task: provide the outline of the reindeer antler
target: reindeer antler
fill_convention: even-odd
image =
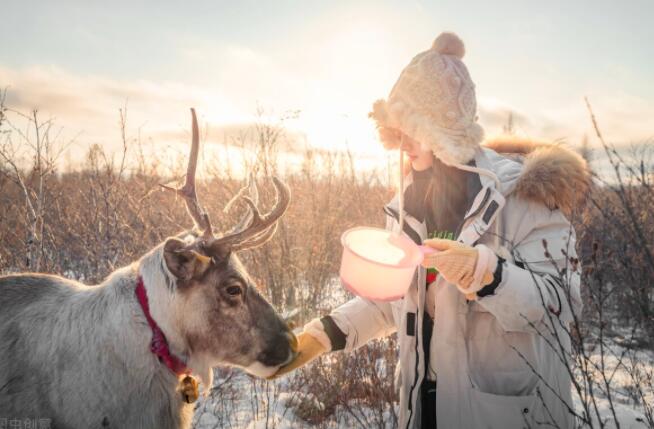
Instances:
[[[198,201],[195,184],[195,178],[199,148],[199,137],[198,126],[195,109],[191,107],[192,123],[192,141],[191,148],[185,181],[185,183],[182,188],[174,188],[166,185],[160,184],[163,188],[174,192],[184,198],[187,210],[193,220],[196,227],[203,233],[201,235],[207,242],[214,238],[211,222],[208,214],[202,207]]]
[[[182,188],[175,188],[161,184],[163,188],[174,192],[184,198],[187,210],[195,225],[201,232],[200,238],[203,242],[201,247],[211,254],[216,253],[223,253],[226,248],[234,251],[257,247],[268,241],[275,233],[278,221],[290,204],[290,189],[277,177],[272,178],[276,193],[276,201],[271,211],[262,216],[258,209],[258,192],[254,177],[250,177],[247,187],[250,192],[251,198],[244,195],[245,188],[238,193],[234,199],[228,203],[227,209],[237,199],[242,199],[248,206],[249,210],[233,232],[219,238],[214,235],[209,215],[203,208],[198,201],[195,184],[195,177],[199,147],[199,137],[197,120],[195,110],[191,107],[192,123],[192,142],[185,182]]]
[[[259,246],[266,242],[274,235],[277,226],[277,222],[285,212],[290,203],[290,190],[281,180],[276,177],[272,177],[276,193],[276,201],[272,209],[264,215],[261,214],[255,203],[251,198],[244,196],[241,198],[249,207],[249,213],[245,216],[250,218],[249,224],[241,229],[222,237],[216,239],[212,246],[228,246],[234,251],[247,249]]]

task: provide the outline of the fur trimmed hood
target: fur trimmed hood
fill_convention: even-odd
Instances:
[[[516,182],[514,192],[521,198],[542,203],[551,209],[561,209],[565,214],[569,214],[584,206],[592,182],[591,173],[585,160],[578,154],[563,144],[543,142],[509,136],[491,139],[482,143],[484,147],[522,163],[522,169]]]

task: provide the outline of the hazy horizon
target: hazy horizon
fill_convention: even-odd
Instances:
[[[443,30],[456,31],[468,47],[465,61],[477,86],[480,122],[490,136],[499,132],[512,111],[517,132],[535,138],[564,139],[575,145],[587,134],[592,147],[596,142],[582,97],[589,97],[606,138],[620,145],[652,139],[651,119],[654,114],[654,61],[649,44],[654,38],[654,29],[645,21],[654,11],[654,4],[641,0],[619,5],[609,1],[568,3],[526,4],[513,0],[493,3],[444,1],[437,5],[420,2],[337,2],[304,4],[292,2],[259,3],[199,2],[190,7],[164,2],[131,3],[119,1],[109,10],[101,5],[79,1],[49,2],[10,2],[4,9],[0,36],[5,42],[0,53],[0,88],[8,88],[8,106],[25,112],[37,107],[42,118],[54,117],[65,138],[76,136],[79,150],[98,143],[110,151],[120,148],[119,109],[128,106],[128,135],[141,137],[162,148],[186,143],[188,136],[188,107],[195,106],[204,125],[206,143],[222,143],[247,128],[260,105],[272,119],[299,110],[297,117],[283,122],[295,144],[329,150],[349,149],[362,156],[384,157],[367,114],[374,99],[385,97],[403,67],[417,53],[429,47],[434,37]]]

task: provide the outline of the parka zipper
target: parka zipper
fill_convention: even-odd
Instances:
[[[406,429],[410,429],[412,417],[413,417],[413,395],[415,388],[418,383],[419,373],[419,365],[420,359],[419,350],[419,346],[422,342],[422,336],[424,332],[421,333],[421,327],[418,323],[418,316],[414,319],[416,335],[414,338],[415,344],[414,351],[415,355],[414,380],[409,392],[408,401],[408,410],[409,412]],[[414,230],[405,222],[403,230],[415,243],[422,244],[419,234]],[[388,206],[384,206],[384,212],[391,217],[397,222],[399,222],[399,212]],[[419,307],[416,314],[419,315],[421,311]]]
[[[403,232],[407,234],[416,244],[423,244],[419,234],[409,226],[407,222],[405,222],[403,228]],[[394,209],[385,205],[384,211],[387,215],[391,216],[395,221],[399,223],[399,213]]]
[[[485,194],[482,200],[479,205],[475,210],[475,211],[471,213],[467,216],[464,216],[463,223],[469,219],[477,215],[486,205],[490,197],[491,193],[491,189],[487,187],[486,190]]]

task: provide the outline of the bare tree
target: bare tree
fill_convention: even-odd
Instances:
[[[46,226],[46,211],[52,197],[48,190],[48,182],[55,176],[58,159],[68,145],[58,143],[59,133],[53,130],[53,119],[41,121],[36,109],[32,110],[29,115],[7,108],[4,103],[6,92],[3,92],[0,102],[0,139],[0,160],[5,165],[2,169],[20,188],[23,198],[22,208],[25,226],[24,249],[24,268],[33,271],[40,271],[45,250],[43,239]],[[22,128],[9,119],[8,112],[24,123]]]

